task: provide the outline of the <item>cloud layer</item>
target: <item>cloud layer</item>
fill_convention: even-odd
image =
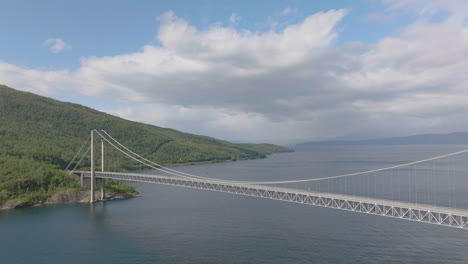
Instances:
[[[160,45],[146,45],[138,52],[116,56],[83,58],[77,71],[54,71],[46,72],[27,69],[0,62],[0,80],[10,86],[46,94],[71,90],[86,95],[126,102],[122,107],[107,108],[103,110],[131,119],[229,139],[283,142],[299,138],[324,138],[369,131],[378,136],[384,131],[388,134],[402,134],[467,130],[468,124],[463,123],[468,113],[468,31],[463,2],[453,1],[453,5],[435,1],[422,13],[425,17],[442,11],[450,14],[440,21],[419,19],[396,34],[385,38],[373,45],[350,43],[337,46],[334,41],[339,36],[335,28],[349,11],[342,9],[317,13],[307,17],[301,23],[289,25],[280,31],[257,32],[236,29],[232,26],[240,16],[231,16],[231,26],[216,24],[205,30],[199,30],[171,12],[159,16],[160,27],[156,36]],[[397,9],[414,10],[413,1],[392,1],[388,12]],[[453,6],[458,4],[460,8],[454,11]]]

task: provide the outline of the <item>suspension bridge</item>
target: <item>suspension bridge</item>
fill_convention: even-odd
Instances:
[[[280,181],[238,181],[205,177],[184,172],[167,167],[147,159],[131,150],[103,130],[92,130],[90,136],[81,147],[66,168],[71,174],[79,177],[82,185],[87,182],[91,189],[90,202],[96,201],[96,186],[101,188],[101,200],[105,197],[105,179],[159,184],[168,185],[270,199],[336,209],[395,218],[468,230],[468,212],[462,190],[468,171],[463,154],[468,154],[468,149],[438,156],[377,169],[349,173],[331,176],[292,180],[288,179]],[[113,172],[105,170],[105,151],[109,147],[147,170],[136,172]],[[76,169],[90,152],[90,171],[81,171]],[[96,171],[96,146],[95,141],[100,141],[100,171]]]

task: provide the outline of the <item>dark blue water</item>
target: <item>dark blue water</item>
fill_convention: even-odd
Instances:
[[[0,263],[114,263],[350,263],[468,263],[468,231],[389,218],[270,200],[175,187],[149,184],[135,184],[144,197],[134,199],[94,204],[62,205],[4,211],[0,212]],[[462,149],[454,146],[403,146],[371,147],[348,146],[311,149],[307,151],[274,155],[267,159],[182,167],[183,170],[205,176],[243,180],[248,179],[262,180],[267,179],[307,178],[375,168],[418,159]],[[463,177],[459,176],[458,188],[468,190]],[[466,199],[462,192],[457,194],[458,202],[462,205]]]

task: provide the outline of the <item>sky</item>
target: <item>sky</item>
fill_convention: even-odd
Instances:
[[[238,142],[266,142],[289,144],[312,140],[374,138],[425,133],[442,133],[468,130],[468,0],[395,0],[327,1],[292,0],[248,1],[122,1],[0,0],[0,84],[60,100],[77,103],[127,119]]]

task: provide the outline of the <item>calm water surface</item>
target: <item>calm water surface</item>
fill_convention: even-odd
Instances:
[[[459,263],[468,264],[468,231],[382,217],[277,201],[175,187],[136,183],[136,188],[144,196],[136,199],[94,204],[63,205],[13,210],[0,212],[0,263],[10,264],[23,263],[212,263]],[[272,156],[267,159],[181,167],[185,171],[200,175],[221,178],[242,180],[251,179],[259,180],[316,177],[376,168],[419,159],[462,149],[454,146],[349,146],[345,147],[325,147]],[[463,193],[456,197],[461,205],[467,200]],[[458,185],[465,185],[462,179]]]

